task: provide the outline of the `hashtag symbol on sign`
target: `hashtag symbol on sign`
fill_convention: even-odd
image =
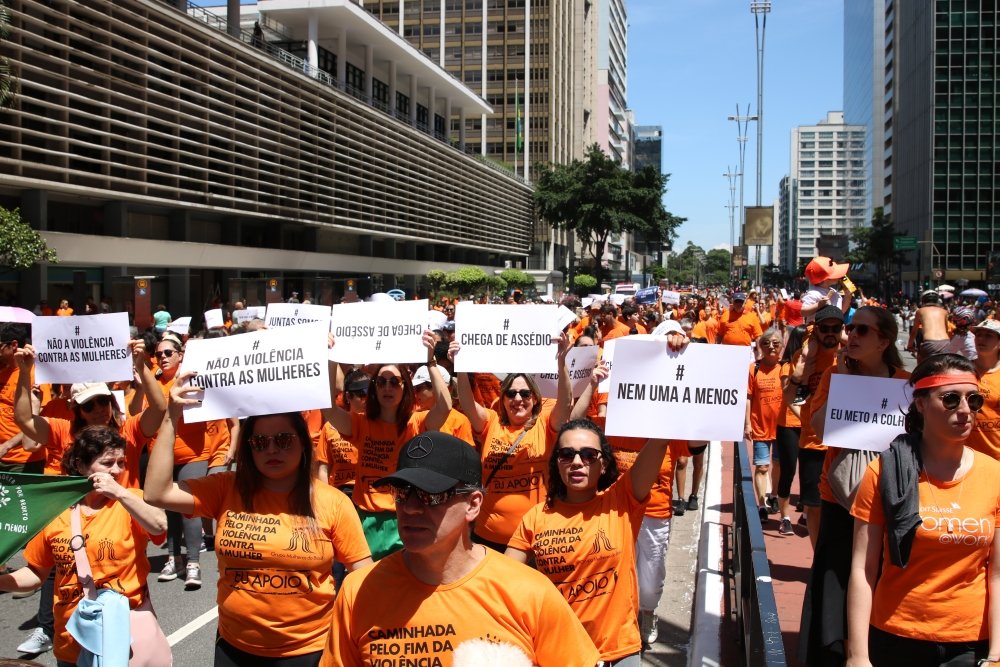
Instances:
[[[375,348],[376,350],[380,350],[381,346],[381,340],[378,340],[376,343]]]
[[[79,326],[75,326],[74,331],[75,335],[79,335],[80,333],[80,328]]]
[[[679,365],[676,369],[675,379],[679,381],[683,379],[684,373],[684,365]]]
[[[259,340],[254,342],[252,348],[253,350],[257,350],[259,346]]]
[[[508,330],[509,328],[509,319],[505,319],[503,325],[504,330]]]
[[[883,398],[881,402],[881,407],[882,409],[886,409],[888,402],[889,401],[885,398]]]

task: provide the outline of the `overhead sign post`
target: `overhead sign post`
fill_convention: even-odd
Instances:
[[[916,250],[918,246],[918,241],[916,237],[912,236],[895,236],[893,239],[893,251],[909,251]]]

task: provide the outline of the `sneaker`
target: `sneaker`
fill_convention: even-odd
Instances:
[[[794,531],[789,517],[783,517],[780,522],[778,530],[779,534],[784,535],[794,535]]]
[[[200,553],[204,553],[208,551],[214,551],[214,535],[204,534],[202,544],[200,548]]]
[[[640,632],[644,647],[648,647],[655,643],[658,636],[658,622],[654,611],[639,611],[639,618]]]
[[[675,507],[673,509],[673,516],[684,516],[685,512],[685,504],[683,500],[678,500]]]
[[[178,575],[177,566],[174,557],[169,557],[158,577],[158,581],[163,582],[171,581],[177,579]]]
[[[37,655],[51,650],[53,646],[52,640],[41,627],[36,627],[28,637],[15,649],[20,653]]]
[[[692,495],[688,498],[686,509],[694,511],[699,509],[698,495]]]
[[[767,507],[770,514],[779,514],[779,506],[777,497],[771,496],[766,502]]]
[[[196,590],[201,588],[202,584],[200,573],[200,566],[196,563],[188,563],[186,567],[185,590]]]
[[[760,520],[762,526],[766,525],[768,518],[768,509],[762,505],[758,510]]]

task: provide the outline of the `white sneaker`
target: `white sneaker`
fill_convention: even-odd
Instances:
[[[52,640],[44,631],[41,627],[36,627],[23,643],[19,645],[16,650],[23,654],[32,654],[37,655],[51,650],[53,646]]]
[[[648,647],[655,643],[658,636],[658,621],[654,611],[639,611],[639,617],[640,633],[644,647]]]
[[[196,590],[201,588],[202,584],[200,573],[200,566],[196,563],[188,563],[186,567],[185,590]]]
[[[158,581],[163,582],[175,580],[178,576],[177,567],[174,557],[169,557],[166,563],[162,569],[158,577]]]

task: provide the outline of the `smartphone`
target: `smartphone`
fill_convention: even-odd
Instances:
[[[847,288],[849,292],[853,294],[857,292],[857,289],[855,285],[846,274],[842,280],[843,285]]]

